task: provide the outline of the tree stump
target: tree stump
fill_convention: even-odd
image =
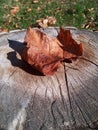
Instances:
[[[25,30],[17,31],[1,34],[0,35],[0,126],[1,130],[88,130],[92,129],[97,130],[98,128],[98,33],[93,32],[84,30],[80,30],[72,28],[71,31],[73,36],[79,34],[81,40],[83,44],[84,53],[82,57],[72,63],[65,63],[63,68],[63,65],[54,76],[44,76],[35,70],[31,68],[28,64],[21,60],[20,55],[22,51],[24,46],[25,46],[23,42],[26,31]],[[46,28],[41,30],[48,34],[50,37],[54,37],[58,34],[59,28]]]

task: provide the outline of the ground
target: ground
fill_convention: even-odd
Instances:
[[[83,28],[94,30],[98,30],[98,0],[4,0],[0,1],[0,31],[6,31],[16,29],[28,28],[26,27],[35,25],[36,21],[42,18],[46,18],[47,16],[51,16],[55,18],[56,19],[56,23],[52,26],[74,26],[80,28],[80,29]]]

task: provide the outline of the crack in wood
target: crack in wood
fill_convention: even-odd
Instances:
[[[62,101],[62,106],[63,106],[64,110],[67,113],[67,116],[69,118],[68,106],[67,106],[67,101],[65,99],[63,93],[62,93],[62,88],[61,88],[61,85],[60,82],[57,76],[56,76],[56,79],[57,79],[58,83],[59,84],[58,87],[59,87],[59,92],[60,92],[61,100]],[[62,121],[64,125],[65,120],[64,117],[62,117],[63,120]],[[63,116],[63,115],[62,116]],[[69,120],[70,120],[70,119]]]
[[[98,67],[98,64],[97,64],[90,60],[86,58],[82,57],[80,59],[84,60],[91,63],[96,66]]]
[[[88,111],[85,107],[85,110],[82,110],[80,106],[74,97],[74,95],[73,98],[76,104],[80,111],[82,116],[85,121],[86,124],[88,128],[93,129],[92,125],[91,127],[87,120],[85,116],[85,115],[90,119],[88,120],[92,123],[94,121],[92,121],[90,116],[89,113],[85,113]],[[80,99],[81,102],[84,103],[81,99],[79,95],[77,94],[76,93],[74,88],[72,84],[71,85],[74,91],[75,95],[75,97],[79,97],[76,99]],[[73,95],[73,94],[72,92],[71,95]],[[85,106],[84,104],[83,106]]]
[[[0,84],[0,123],[6,125],[2,128],[7,128],[7,123],[12,123],[15,118],[20,110],[20,108],[25,108],[27,116],[25,121],[23,130],[81,130],[86,130],[90,129],[97,130],[98,128],[98,122],[97,117],[98,109],[97,111],[98,104],[98,100],[97,96],[98,88],[97,86],[98,82],[98,75],[97,70],[98,64],[97,59],[98,61],[98,54],[97,50],[98,46],[97,44],[98,38],[90,32],[89,34],[88,30],[85,34],[85,31],[73,30],[72,34],[83,34],[80,38],[83,44],[84,50],[84,57],[81,57],[77,60],[80,62],[75,62],[68,64],[69,63],[64,64],[63,71],[61,70],[55,75],[50,77],[48,76],[42,76],[38,74],[22,61],[16,57],[16,53],[13,51],[19,51],[20,49],[18,48],[22,43],[18,41],[23,41],[25,31],[21,32],[13,33],[9,33],[5,35],[0,36],[0,37],[4,39],[4,43],[0,41],[1,46],[0,51],[1,55],[0,56],[0,66],[4,71],[1,70],[0,81],[3,80]],[[52,28],[48,30],[48,29],[42,30],[44,33],[44,31],[51,36],[56,36],[60,28]],[[7,38],[13,40],[9,40],[9,47],[8,44]],[[19,120],[16,128],[18,129]],[[16,45],[17,50],[15,50],[15,43]],[[11,65],[9,62],[10,59]],[[26,69],[29,68],[29,72],[28,69]],[[13,44],[13,49],[12,47]],[[11,66],[11,71],[10,69]]]
[[[54,100],[51,104],[51,112],[53,119],[53,125],[55,129],[58,125],[57,121],[56,120],[55,113],[54,115],[53,107],[56,102],[56,100]]]
[[[72,117],[73,123],[74,128],[76,129],[76,121],[74,116],[73,111],[71,100],[69,88],[67,76],[66,70],[66,66],[64,62],[63,67],[64,65],[64,72],[66,84],[67,91],[69,102],[70,108],[70,112]]]
[[[81,85],[80,85],[82,90],[84,90],[84,91],[89,97],[95,101],[96,101],[97,104],[98,102],[98,100],[91,95],[85,88],[91,89],[89,87],[83,83],[79,76],[78,75],[79,82],[80,80]],[[96,107],[98,107],[97,105]],[[83,86],[84,86],[84,87],[83,88]]]
[[[9,75],[8,80],[12,77],[17,70],[17,69],[18,68],[14,69],[12,73]]]

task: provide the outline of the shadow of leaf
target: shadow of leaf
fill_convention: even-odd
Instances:
[[[25,46],[25,43],[17,42],[19,41],[8,40],[9,42],[9,47],[11,47],[14,51],[7,53],[7,59],[10,60],[10,61],[12,65],[13,66],[21,68],[21,69],[30,74],[35,75],[43,76],[43,74],[33,68],[27,63],[22,60],[17,58],[16,54],[19,53],[19,55],[21,55],[23,50]]]

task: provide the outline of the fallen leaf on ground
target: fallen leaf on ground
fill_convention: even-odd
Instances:
[[[37,7],[37,11],[40,11],[41,9],[41,7]]]
[[[6,28],[4,28],[0,27],[0,33],[3,32],[7,32],[10,31]]]
[[[27,8],[26,13],[28,13],[32,11],[32,9],[31,8]]]
[[[19,26],[17,22],[15,25],[15,28],[19,28]]]
[[[6,28],[7,29],[3,29],[3,32],[7,32],[10,31]]]
[[[26,47],[25,47],[21,56],[23,60],[27,62],[29,64],[34,68],[38,70],[44,74],[45,75],[53,75],[62,64],[60,63],[66,59],[68,59],[72,60],[73,58],[77,58],[77,57],[82,55],[82,44],[79,44],[73,39],[69,30],[65,30],[61,28],[57,38],[51,38],[46,34],[45,34],[39,30],[35,29],[28,28],[26,34],[24,41],[26,43],[27,43]],[[78,52],[75,52],[76,51]]]
[[[36,0],[33,0],[33,3],[38,3],[40,1]]]
[[[47,26],[53,25],[57,22],[56,21],[55,17],[51,17],[53,16],[49,17],[47,16],[46,18],[42,18],[36,21],[37,25],[38,26],[44,28],[49,27]]]
[[[88,8],[89,13],[90,12],[94,11],[94,8]]]
[[[19,6],[15,6],[11,8],[13,9],[10,10],[10,14],[12,15],[16,15],[19,11],[20,10]]]
[[[0,32],[4,31],[3,30],[2,26],[1,28],[0,26]]]
[[[4,7],[2,8],[7,9],[8,7],[8,5],[4,5]]]

